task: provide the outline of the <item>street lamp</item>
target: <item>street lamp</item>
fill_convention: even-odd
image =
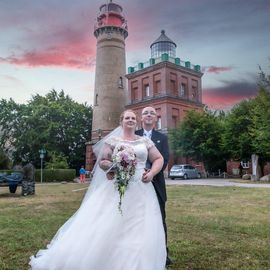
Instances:
[[[44,149],[40,149],[39,151],[41,162],[41,184],[43,181],[43,160],[46,153],[46,150]]]

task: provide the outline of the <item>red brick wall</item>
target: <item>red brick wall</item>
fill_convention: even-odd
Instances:
[[[235,173],[238,169],[240,163],[239,161],[235,161],[229,160],[231,161],[227,161],[227,173],[230,175],[234,175],[234,171]],[[243,173],[253,174],[252,173],[252,168],[251,161],[249,161],[249,168],[243,168]],[[270,174],[270,163],[267,163],[265,167],[264,168],[264,175],[269,174]]]

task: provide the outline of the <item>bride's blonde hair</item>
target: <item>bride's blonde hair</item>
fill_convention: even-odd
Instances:
[[[123,111],[120,116],[120,125],[121,125],[124,118],[125,113],[127,112],[131,112],[135,114],[136,120],[137,121],[138,121],[138,117],[136,112],[135,111],[131,109],[126,109],[128,110]]]

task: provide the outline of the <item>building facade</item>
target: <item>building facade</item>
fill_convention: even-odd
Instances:
[[[200,70],[200,65],[193,65],[188,61],[184,61],[176,56],[176,45],[171,39],[167,37],[163,29],[158,39],[151,44],[151,58],[146,62],[141,62],[135,67],[129,67],[127,76],[128,82],[128,103],[126,108],[134,110],[139,116],[143,108],[150,105],[156,109],[158,119],[156,128],[167,135],[169,129],[176,128],[179,123],[183,120],[187,112],[191,110],[202,111],[204,106],[202,102],[202,84],[201,79],[203,74]],[[202,164],[197,164],[183,157],[178,159],[178,162],[184,163],[188,162],[198,166]],[[172,156],[169,167],[175,160]]]
[[[128,82],[128,103],[126,108],[132,109],[141,114],[142,108],[146,106],[153,106],[157,110],[158,116],[158,123],[157,129],[161,130],[167,133],[168,129],[175,128],[189,110],[202,110],[203,106],[202,101],[202,88],[201,79],[202,75],[199,65],[193,65],[188,61],[183,61],[175,55],[176,44],[167,37],[163,29],[160,36],[155,42],[151,44],[151,58],[146,63],[140,63],[135,67],[129,67],[127,76]]]

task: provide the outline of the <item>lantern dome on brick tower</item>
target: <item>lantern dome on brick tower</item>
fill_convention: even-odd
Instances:
[[[94,29],[94,34],[96,38],[101,32],[105,31],[105,28],[107,31],[110,26],[112,30],[114,30],[115,27],[119,29],[123,34],[125,38],[128,36],[128,32],[127,22],[122,12],[123,10],[121,6],[117,4],[112,2],[112,0],[109,2],[100,6],[99,13],[97,17]]]
[[[158,39],[157,39],[152,43],[150,47],[151,49],[151,56],[152,58],[156,58],[161,57],[162,54],[166,53],[171,57],[175,57],[176,55],[176,49],[177,45],[169,38],[165,35],[165,30],[163,30],[162,29],[161,34]]]

